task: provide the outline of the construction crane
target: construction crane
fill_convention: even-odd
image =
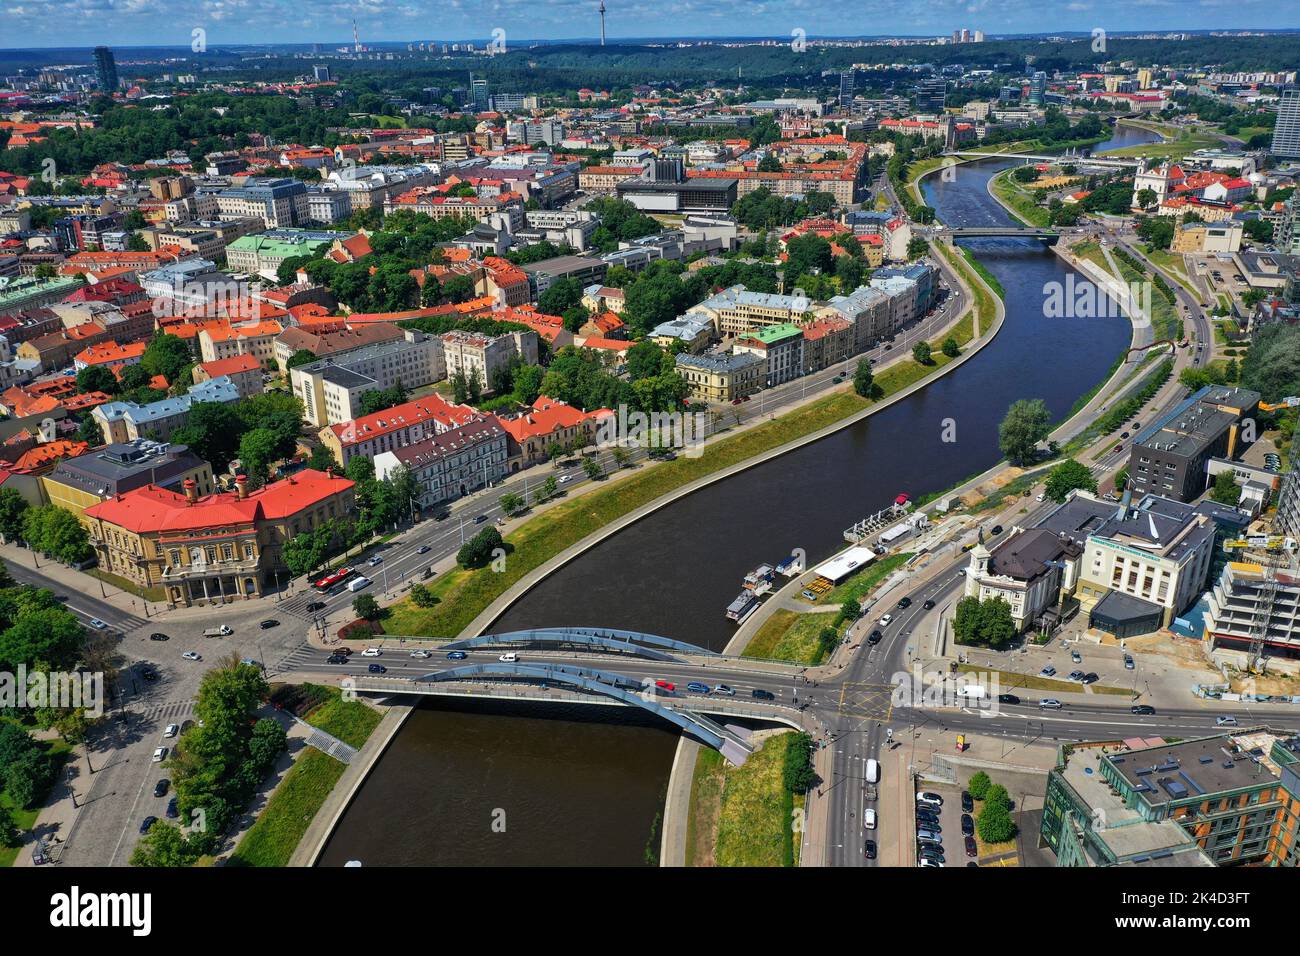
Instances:
[[[1270,412],[1285,408],[1289,408],[1300,407],[1300,396],[1291,396],[1283,399],[1279,402],[1275,403],[1270,403],[1260,402],[1258,407],[1261,411]]]
[[[1279,585],[1277,571],[1279,567],[1288,567],[1294,577],[1297,572],[1297,556],[1298,544],[1295,538],[1273,535],[1257,534],[1238,539],[1225,540],[1222,546],[1228,552],[1249,550],[1266,552],[1268,558],[1258,562],[1261,569],[1260,583],[1250,627],[1250,667],[1256,667],[1261,661],[1270,623],[1272,619]],[[1286,555],[1280,560],[1276,560],[1278,555]]]

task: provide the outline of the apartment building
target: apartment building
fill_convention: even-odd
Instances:
[[[1258,641],[1260,651],[1267,657],[1294,662],[1300,657],[1300,571],[1285,564],[1281,567],[1271,566],[1278,559],[1261,555],[1259,561],[1239,560],[1227,562],[1207,596],[1208,609],[1205,618],[1205,639],[1210,650],[1251,652]]]
[[[446,375],[450,380],[460,374],[467,381],[478,380],[484,392],[493,390],[494,375],[517,359],[528,365],[536,365],[538,361],[538,340],[536,332],[530,329],[509,332],[496,336],[489,336],[464,330],[453,330],[442,335],[441,340],[445,351]]]
[[[226,377],[234,384],[241,399],[263,392],[264,370],[261,364],[253,355],[244,354],[194,365],[192,369],[192,378],[195,385],[221,378]]]
[[[302,181],[289,177],[276,178],[250,177],[241,185],[223,189],[215,193],[217,219],[234,220],[249,218],[260,220],[267,229],[294,226],[308,221],[307,187]]]
[[[403,340],[405,336],[404,330],[395,324],[386,322],[374,322],[349,326],[341,319],[336,323],[314,323],[310,326],[289,326],[277,337],[274,344],[274,360],[281,372],[287,371],[287,363],[292,356],[300,351],[309,351],[317,359],[333,358],[337,359],[360,348]]]
[[[804,358],[803,354],[804,338],[802,327],[791,323],[782,323],[762,327],[739,337],[732,348],[734,353],[756,355],[765,362],[765,386],[770,388],[799,377],[803,374]]]
[[[811,300],[803,294],[788,295],[748,291],[743,285],[737,284],[710,297],[692,308],[691,312],[707,314],[712,317],[717,333],[724,335],[737,335],[755,331],[765,326],[800,322],[807,318],[812,305]]]
[[[706,353],[698,354],[680,353],[675,357],[676,370],[687,384],[694,399],[719,403],[734,401],[750,395],[764,387],[767,365],[763,359],[753,353]]]
[[[496,483],[506,476],[509,453],[507,433],[496,419],[490,416],[428,437],[416,443],[381,453],[375,457],[376,474],[382,481],[400,468],[408,469],[419,490],[415,506],[424,508],[465,496]]]
[[[331,245],[334,237],[326,238],[309,234],[286,237],[275,237],[264,234],[242,236],[231,243],[225,249],[227,267],[230,271],[275,278],[281,264],[289,259],[315,256]]]
[[[509,470],[513,472],[530,465],[548,461],[552,446],[571,447],[580,436],[590,439],[594,438],[600,420],[611,412],[607,410],[585,412],[556,399],[541,394],[528,410],[514,417],[500,419],[499,424],[509,438]]]
[[[847,295],[838,295],[830,299],[825,306],[817,310],[818,317],[835,317],[851,323],[853,327],[852,354],[865,351],[892,333],[892,298],[879,289],[869,286],[862,286]]]
[[[264,365],[270,365],[275,359],[275,340],[284,332],[284,326],[278,321],[270,319],[262,321],[221,327],[205,327],[196,335],[203,362],[211,362],[240,355],[251,355]]]
[[[484,416],[468,406],[453,405],[435,394],[349,421],[337,423],[322,428],[319,435],[323,443],[344,466],[355,456],[374,458],[383,452],[407,446],[439,433],[462,426]]]
[[[99,426],[107,444],[132,442],[144,438],[166,442],[175,430],[187,422],[191,404],[198,402],[234,402],[240,398],[237,386],[227,378],[218,378],[193,386],[186,395],[173,396],[145,405],[139,405],[133,402],[114,401],[99,405],[91,411],[91,416]]]
[[[417,388],[448,377],[448,366],[442,339],[414,330],[405,330],[401,338],[353,349],[290,370],[290,382],[293,392],[303,401],[304,417],[311,424],[323,426],[355,419],[360,413],[365,392],[385,390],[400,385],[406,388]]]

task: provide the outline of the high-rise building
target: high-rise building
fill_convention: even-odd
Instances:
[[[855,79],[853,70],[848,70],[840,73],[839,102],[840,106],[847,106],[852,103],[854,96]]]
[[[943,111],[946,97],[946,81],[941,77],[931,77],[919,81],[916,86],[916,108],[918,112],[927,113],[937,113]]]
[[[1287,158],[1300,158],[1300,89],[1295,87],[1282,90],[1279,100],[1278,113],[1271,148],[1272,155]]]
[[[331,81],[331,74],[329,66],[325,65],[316,65],[312,68],[315,81],[319,83],[327,83]]]
[[[100,90],[110,94],[118,89],[118,76],[116,68],[114,55],[111,49],[105,46],[99,46],[94,49],[97,85]]]
[[[985,42],[985,33],[981,30],[975,30],[973,37],[973,42],[980,43]]]
[[[1032,74],[1029,92],[1029,102],[1031,105],[1040,106],[1044,103],[1047,86],[1047,77],[1045,72],[1041,71],[1037,71]]]
[[[1300,441],[1293,443],[1290,471],[1283,478],[1277,502],[1277,509],[1274,527],[1276,533],[1289,537],[1300,538]]]
[[[490,111],[490,97],[488,81],[484,78],[471,78],[470,100],[475,111],[480,113]]]

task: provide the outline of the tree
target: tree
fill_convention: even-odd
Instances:
[[[23,520],[23,537],[31,547],[52,557],[56,560],[69,565],[88,560],[94,554],[85,528],[70,511],[55,505],[47,505],[27,510]]]
[[[255,428],[243,434],[239,441],[238,452],[242,468],[245,474],[260,481],[266,481],[271,463],[278,459],[279,438],[275,432],[265,428]]]
[[[26,499],[16,490],[12,488],[2,488],[0,492],[0,536],[7,542],[14,542],[22,539],[24,527],[24,517],[30,506]]]
[[[596,480],[604,476],[604,472],[603,468],[597,456],[591,456],[583,458],[583,467],[585,472],[589,479]]]
[[[1031,459],[1035,454],[1037,444],[1050,434],[1051,415],[1042,399],[1028,400],[1020,400],[1012,404],[999,427],[999,445],[1003,454],[1014,463],[1021,464]]]
[[[942,353],[950,358],[958,357],[960,351],[958,343],[954,337],[948,336],[943,342],[941,346]]]
[[[286,371],[315,361],[317,357],[313,352],[307,349],[299,349],[292,354],[286,362]]]
[[[115,387],[119,387],[121,392],[128,393],[149,387],[153,378],[148,371],[139,364],[124,366],[119,372]]]
[[[967,596],[958,601],[953,620],[954,636],[958,644],[1000,648],[1011,640],[1017,632],[1009,603],[998,596],[983,601],[973,596]]]
[[[1234,473],[1229,469],[1221,472],[1216,476],[1209,496],[1213,500],[1221,504],[1235,507],[1240,502],[1241,490],[1236,483]]]
[[[118,379],[106,365],[89,365],[78,372],[76,376],[76,386],[79,393],[101,392],[111,395],[117,394],[120,388]]]
[[[140,364],[151,376],[161,375],[173,386],[189,378],[186,371],[193,363],[193,356],[189,347],[184,340],[176,336],[160,332],[151,339],[142,356]]]
[[[932,356],[931,347],[928,342],[922,341],[915,344],[912,351],[914,359],[918,364],[925,365],[932,364]]]
[[[416,606],[422,608],[428,608],[433,606],[440,601],[427,586],[420,582],[416,582],[410,588],[409,595],[412,602]]]
[[[1056,466],[1050,473],[1045,483],[1045,492],[1048,497],[1059,503],[1063,503],[1071,491],[1079,489],[1094,493],[1097,489],[1097,483],[1095,478],[1087,467],[1075,460],[1071,459]]]
[[[863,358],[858,361],[853,377],[853,383],[854,391],[860,396],[866,398],[875,398],[880,388],[875,384],[870,359]]]
[[[457,562],[462,568],[471,569],[485,567],[500,552],[504,552],[504,542],[498,530],[494,527],[489,527],[476,534],[460,548],[457,554]]]
[[[544,480],[542,484],[534,493],[535,500],[539,503],[543,502],[554,496],[558,490],[558,481],[555,475],[550,475]]]
[[[371,594],[361,594],[353,600],[352,604],[354,612],[360,619],[371,621],[375,620],[380,616],[381,608],[378,602]]]
[[[969,780],[966,788],[973,800],[981,801],[985,799],[991,784],[991,780],[987,773],[983,771],[977,771]]]
[[[1004,807],[986,804],[977,821],[977,830],[982,841],[987,844],[995,844],[1007,842],[1015,836],[1017,828],[1008,810]]]
[[[236,457],[241,436],[244,430],[239,414],[230,404],[215,402],[197,402],[192,405],[186,424],[175,430],[172,435],[172,442],[188,445],[199,458],[209,461],[215,473],[224,472],[232,459]]]
[[[195,864],[203,852],[176,826],[160,821],[156,821],[136,845],[130,858],[130,865],[137,867],[162,868],[189,867]]]
[[[1126,467],[1120,469],[1116,474],[1114,480],[1114,484],[1116,492],[1123,492],[1129,481],[1129,472]]]
[[[800,794],[806,793],[818,782],[813,763],[813,741],[809,734],[800,732],[796,734],[786,752],[783,769],[783,785],[788,792]]]
[[[500,506],[506,515],[511,516],[522,510],[526,503],[523,497],[516,493],[508,492],[501,495],[499,499]]]

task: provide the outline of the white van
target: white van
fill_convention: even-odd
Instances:
[[[868,830],[875,830],[877,823],[877,817],[876,810],[871,808],[867,808],[863,810],[864,828]]]
[[[877,760],[873,758],[868,758],[866,762],[865,775],[865,781],[869,784],[876,784],[879,780],[879,765]]]
[[[357,576],[347,583],[347,587],[349,591],[356,592],[361,590],[367,587],[371,584],[371,580],[363,576]]]

